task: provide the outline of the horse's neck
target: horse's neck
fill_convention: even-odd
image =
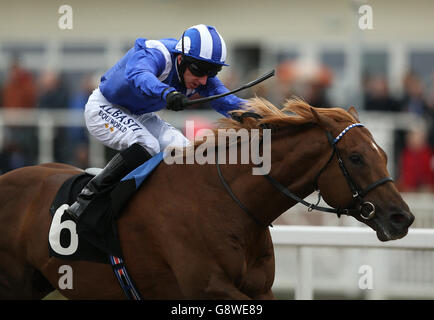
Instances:
[[[302,198],[306,197],[314,191],[313,181],[320,169],[320,165],[325,157],[329,155],[325,138],[319,134],[319,129],[315,128],[311,128],[305,131],[296,131],[292,137],[290,136],[273,137],[271,151],[272,157],[270,175],[292,192]],[[260,219],[266,223],[270,223],[291,207],[297,202],[288,198],[280,192],[267,181],[263,175],[252,175],[252,165],[223,165],[222,171],[228,183],[241,202]]]

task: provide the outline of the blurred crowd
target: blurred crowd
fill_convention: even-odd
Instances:
[[[4,83],[0,83],[0,109],[47,109],[84,110],[84,106],[91,92],[97,85],[92,74],[86,75],[82,78],[80,88],[74,91],[67,86],[62,75],[53,70],[47,69],[36,76],[22,66],[18,57],[14,57],[11,61]],[[0,174],[25,165],[32,165],[38,162],[37,156],[38,152],[38,134],[36,126],[11,126],[5,128],[0,155]],[[83,168],[88,166],[88,136],[84,127],[66,127],[56,128],[54,146],[55,153],[53,161],[67,163]]]
[[[422,119],[421,123],[426,125],[410,127],[406,132],[395,132],[395,152],[398,156],[397,159],[388,159],[397,163],[397,185],[401,191],[410,192],[426,191],[434,193],[434,69],[428,85],[416,73],[408,72],[402,81],[403,92],[398,95],[391,92],[386,75],[381,74],[367,75],[362,79],[363,97],[363,105],[359,110],[388,113],[400,113],[412,115],[417,119]],[[276,105],[281,106],[289,99],[294,96],[301,97],[312,106],[326,108],[334,106],[329,99],[328,91],[333,84],[333,72],[326,66],[307,60],[290,60],[280,63],[276,69],[276,76],[273,82],[267,82],[253,88],[245,97],[250,97],[254,95],[265,97]],[[236,76],[229,74],[229,80],[237,80]]]
[[[394,112],[408,113],[424,119],[427,126],[410,128],[406,133],[402,144],[399,148],[399,159],[398,186],[403,191],[434,191],[434,74],[428,86],[417,74],[409,73],[403,78],[403,94],[399,96],[392,94],[386,77],[382,75],[367,76],[363,80],[363,109],[369,111]],[[73,90],[66,82],[62,75],[53,70],[46,70],[35,76],[21,65],[19,59],[15,58],[11,62],[4,81],[0,86],[0,108],[9,109],[15,108],[83,110],[89,95],[97,85],[99,79],[92,74],[83,75],[78,89]],[[265,97],[276,105],[281,105],[289,98],[295,95],[302,98],[312,105],[318,107],[331,107],[327,92],[333,83],[333,72],[325,66],[304,61],[285,61],[276,68],[277,73],[272,85],[264,83],[239,94],[243,97],[250,97],[254,95]],[[36,158],[38,141],[36,127],[6,127],[0,152],[0,174],[19,167],[38,163]],[[68,163],[83,168],[88,167],[88,136],[85,128],[69,126],[56,129],[54,161]],[[221,78],[228,88],[236,88],[241,81],[235,72],[231,71],[223,74]]]
[[[404,138],[401,145],[397,144],[398,154],[399,154],[398,163],[399,173],[398,186],[401,191],[408,192],[421,191],[434,192],[434,71],[432,77],[427,85],[417,74],[410,72],[405,75],[403,82],[403,94],[399,96],[392,95],[387,79],[384,75],[378,75],[367,77],[364,82],[364,109],[370,111],[395,112],[402,112],[414,115],[416,119],[423,119],[420,126],[411,126],[404,134]]]

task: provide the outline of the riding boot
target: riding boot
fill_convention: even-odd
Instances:
[[[118,182],[126,175],[133,170],[152,157],[144,148],[137,144],[133,144],[132,146],[114,156],[100,173],[90,180],[77,197],[77,201],[75,202],[66,210],[71,217],[76,221],[77,221],[93,199],[95,195]]]

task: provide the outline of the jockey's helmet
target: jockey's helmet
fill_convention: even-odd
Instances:
[[[194,76],[202,76],[206,75],[211,77],[216,75],[221,70],[222,66],[228,66],[225,62],[226,58],[226,46],[224,40],[214,27],[201,24],[186,29],[172,51],[182,54],[182,58],[181,62],[178,66],[178,71],[181,77],[184,73],[187,66],[192,73]]]

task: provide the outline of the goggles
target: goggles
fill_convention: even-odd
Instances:
[[[201,77],[205,76],[212,77],[216,76],[218,73],[222,68],[222,66],[204,62],[201,62],[197,60],[189,59],[187,58],[185,62],[186,62],[187,67],[194,76]]]

